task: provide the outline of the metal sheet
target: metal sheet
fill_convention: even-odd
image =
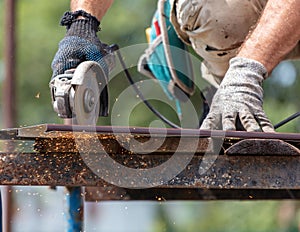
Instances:
[[[280,133],[276,132],[272,133],[262,132],[256,132],[234,131],[221,131],[215,130],[215,131],[192,129],[185,129],[163,128],[156,128],[134,127],[98,126],[92,127],[88,126],[72,125],[48,124],[43,124],[35,126],[20,128],[18,130],[20,136],[26,136],[30,137],[30,132],[34,133],[34,131],[42,133],[55,131],[60,132],[81,132],[112,133],[116,134],[121,133],[144,134],[150,134],[155,135],[166,134],[169,136],[182,136],[213,137],[239,138],[243,138],[247,139],[252,138],[277,139],[288,140],[300,140],[300,133]]]
[[[200,155],[196,155],[183,171],[166,183],[162,183],[161,187],[176,188],[195,188],[238,189],[280,189],[284,190],[289,189],[300,190],[300,156],[233,156],[219,155],[214,162],[205,164],[206,157]],[[64,186],[105,186],[107,184],[97,172],[93,172],[89,167],[97,161],[101,162],[101,154],[91,154],[90,163],[87,156],[83,158],[79,153],[19,153],[15,154],[0,154],[0,181],[1,185],[41,185]],[[150,156],[131,154],[116,154],[112,157],[118,164],[133,168],[150,168],[167,161],[170,157],[166,155],[154,154]],[[110,171],[109,175],[123,176],[127,174],[120,169],[109,169],[109,167],[103,167]],[[200,167],[207,169],[202,175],[199,169]],[[129,178],[138,180],[139,176],[126,176]],[[185,159],[187,155],[183,154],[181,159]]]
[[[10,135],[25,139],[25,138],[34,139],[38,137],[42,138],[47,137],[57,137],[61,136],[65,133],[69,134],[72,133],[88,133],[111,134],[122,134],[127,133],[138,135],[150,135],[154,136],[156,135],[161,136],[159,135],[177,136],[198,137],[202,138],[207,137],[214,137],[244,139],[280,139],[286,141],[300,141],[300,133],[280,133],[276,132],[272,133],[266,132],[256,132],[234,131],[215,131],[192,129],[184,129],[162,128],[127,127],[105,126],[96,126],[96,127],[76,125],[50,124],[42,124],[27,127],[19,128],[5,129],[0,131],[0,139],[5,138],[5,136],[11,133]]]
[[[102,194],[102,199],[122,199],[137,200],[141,199],[158,200],[153,196],[161,196],[160,199],[237,199],[299,199],[300,183],[300,154],[287,152],[287,147],[299,148],[299,134],[265,133],[233,132],[227,133],[224,142],[222,137],[209,138],[210,131],[204,136],[201,131],[170,129],[164,130],[159,128],[149,131],[149,128],[130,128],[129,132],[123,128],[101,127],[92,128],[79,126],[47,125],[40,125],[32,127],[0,131],[0,139],[13,139],[35,140],[35,152],[16,152],[0,154],[0,185],[7,185],[87,186],[100,188],[105,190]],[[172,158],[175,152],[179,155],[175,166],[165,167],[176,170],[176,165],[188,161],[184,168],[175,176],[150,188],[142,189],[137,189],[135,183],[139,181],[140,176],[126,173],[122,167],[126,167],[133,170],[149,170],[165,163]],[[131,180],[126,188],[108,180],[94,169],[95,164],[101,164],[103,168],[107,170],[106,176],[114,176]],[[266,148],[268,153],[258,152],[251,156],[251,148],[242,154],[236,151],[243,151],[245,143],[249,146],[249,141],[253,141],[257,148],[269,144]],[[113,161],[116,166],[112,167],[103,162],[108,155]],[[214,150],[213,142],[219,142],[222,147],[221,152]],[[258,139],[247,140],[242,138],[254,137],[259,138],[264,136],[270,138],[254,142]],[[90,141],[96,137],[100,142],[99,147]],[[136,140],[143,145],[138,149],[133,146]],[[233,144],[235,147],[228,156],[224,151],[230,149]],[[83,150],[77,145],[81,140],[85,146]],[[183,148],[178,151],[179,138],[182,142]],[[97,198],[97,194],[86,193],[92,198]],[[153,142],[145,145],[151,137]],[[190,148],[197,143],[196,150]],[[159,147],[150,153],[152,147]],[[278,144],[275,138],[281,138]],[[270,148],[276,143],[272,152]],[[163,175],[157,171],[157,176]],[[118,193],[114,197],[112,192]],[[212,192],[210,196],[205,193]],[[222,135],[223,131],[216,135]],[[107,197],[105,193],[110,193]]]

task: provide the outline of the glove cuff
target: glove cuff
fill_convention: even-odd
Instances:
[[[268,74],[267,70],[264,65],[257,61],[249,58],[239,57],[235,57],[230,60],[230,68],[235,69],[245,69],[250,70],[257,74],[265,79],[268,77]]]
[[[87,38],[88,36],[92,34],[96,35],[97,32],[100,31],[100,23],[96,17],[82,10],[78,10],[80,11],[70,12],[65,12],[60,22],[61,27],[62,26],[66,26],[67,30],[67,36],[78,36],[83,38]],[[80,17],[81,15],[81,18],[77,18]]]

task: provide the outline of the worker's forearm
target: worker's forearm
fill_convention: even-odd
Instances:
[[[109,8],[113,2],[113,0],[71,0],[71,11],[82,10],[83,10],[91,14],[96,17],[99,21],[102,19],[106,12]]]
[[[300,39],[300,0],[269,0],[261,17],[256,27],[245,42],[237,56],[249,58],[256,60],[263,64],[267,69],[270,74],[273,69],[296,45]]]

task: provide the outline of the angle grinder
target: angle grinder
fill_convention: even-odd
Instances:
[[[76,69],[68,70],[63,74],[57,76],[52,79],[49,84],[53,108],[55,112],[57,112],[58,116],[62,118],[72,118],[73,124],[86,125],[96,125],[99,116],[107,116],[109,107],[108,98],[108,87],[107,85],[108,79],[105,73],[99,64],[93,61],[85,61],[78,65]]]

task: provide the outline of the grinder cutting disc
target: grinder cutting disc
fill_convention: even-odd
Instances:
[[[70,100],[73,114],[73,123],[80,125],[96,125],[99,116],[100,104],[100,86],[99,79],[96,77],[103,74],[99,68],[98,64],[95,64],[95,62],[82,62],[76,69],[73,76],[72,82],[73,86]]]

